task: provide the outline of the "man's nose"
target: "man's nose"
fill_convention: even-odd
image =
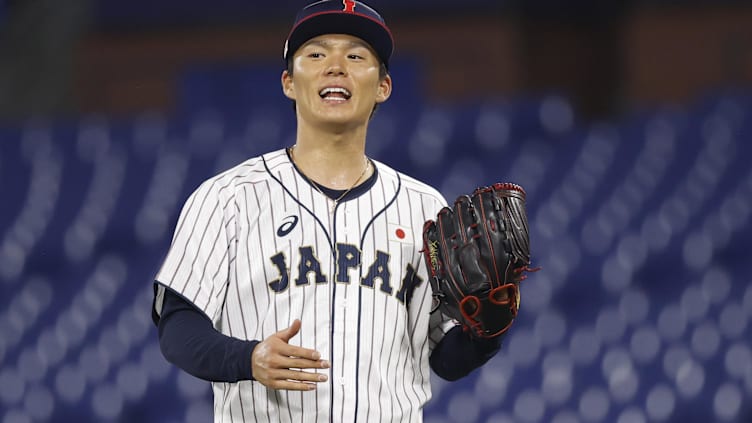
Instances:
[[[330,55],[328,65],[326,69],[326,75],[332,75],[339,76],[346,75],[346,67],[344,63],[344,57],[340,55],[334,54],[335,55]]]

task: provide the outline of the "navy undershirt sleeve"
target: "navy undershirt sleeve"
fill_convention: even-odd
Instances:
[[[499,351],[503,335],[487,340],[473,338],[470,334],[466,332],[458,325],[447,332],[431,353],[429,360],[430,366],[437,375],[448,381],[455,381],[467,375],[473,370],[483,365]]]
[[[160,347],[167,360],[190,374],[205,380],[219,382],[236,382],[242,380],[253,380],[251,364],[251,356],[255,347],[260,342],[242,340],[224,335],[216,330],[209,319],[186,300],[166,288],[161,316],[158,323]],[[479,340],[472,337],[459,326],[448,331],[434,349],[429,360],[432,369],[438,376],[450,381],[458,380],[484,364],[500,350],[502,336],[489,340]]]
[[[164,295],[163,307],[158,324],[159,343],[163,354],[167,360],[192,375],[208,381],[219,382],[236,382],[242,380],[253,380],[251,361],[252,352],[259,341],[242,340],[225,335],[216,330],[209,319],[189,302],[167,288]]]

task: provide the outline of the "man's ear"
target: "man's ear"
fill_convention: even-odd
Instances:
[[[386,75],[383,79],[380,80],[377,90],[376,103],[382,103],[386,101],[390,97],[392,90],[392,80],[390,75]]]
[[[281,77],[281,83],[283,92],[285,96],[292,100],[296,100],[294,90],[294,83],[292,77],[287,70],[283,70]]]

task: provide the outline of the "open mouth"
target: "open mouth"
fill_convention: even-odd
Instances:
[[[349,90],[341,87],[329,87],[322,89],[319,93],[320,97],[325,100],[338,101],[346,101],[350,99],[352,95]]]

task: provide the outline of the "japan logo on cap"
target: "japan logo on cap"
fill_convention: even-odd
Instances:
[[[344,6],[343,11],[347,13],[355,13],[355,5],[356,7],[355,1],[351,0],[343,0],[343,2]]]

